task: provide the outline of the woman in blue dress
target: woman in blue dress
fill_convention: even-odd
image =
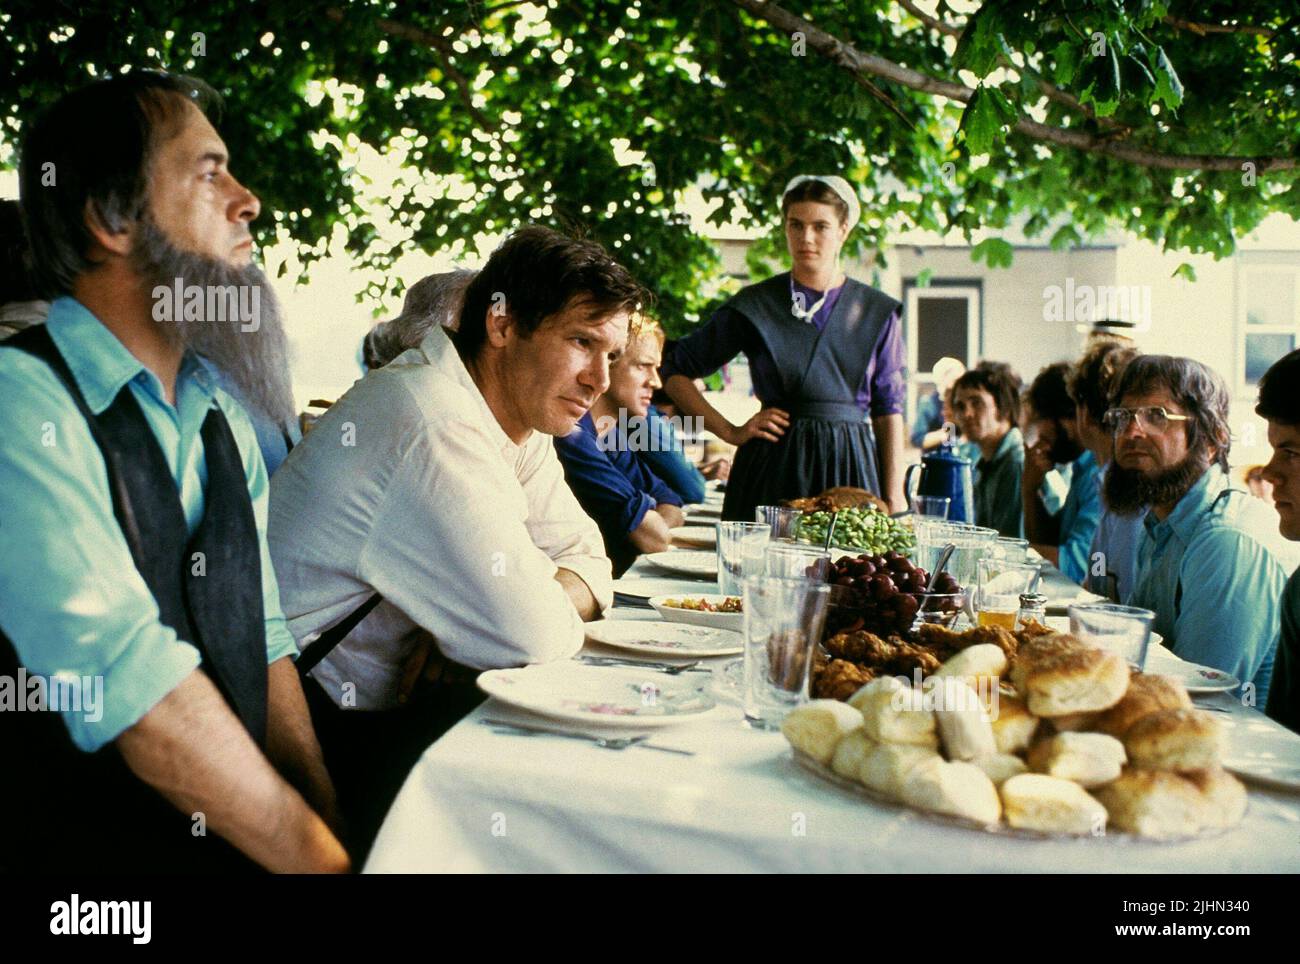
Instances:
[[[756,506],[817,494],[830,487],[851,486],[869,490],[884,499],[893,511],[903,511],[902,464],[906,378],[899,301],[844,275],[838,259],[846,238],[860,216],[859,200],[847,182],[836,176],[799,176],[787,185],[781,204],[792,269],[741,290],[702,326],[666,350],[661,372],[666,389],[684,415],[702,417],[706,429],[737,448],[722,513],[724,519],[753,521]],[[709,404],[692,380],[709,375],[743,352],[748,357],[754,390],[763,409],[742,425],[734,425]]]

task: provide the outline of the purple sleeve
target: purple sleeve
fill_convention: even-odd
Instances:
[[[748,321],[744,316],[728,307],[724,306],[716,311],[705,324],[671,345],[664,355],[660,370],[661,379],[666,382],[671,375],[680,374],[692,379],[707,377],[732,360],[745,349]]]
[[[858,402],[873,418],[903,413],[906,399],[906,356],[902,333],[901,310],[894,312],[884,326],[858,394]]]

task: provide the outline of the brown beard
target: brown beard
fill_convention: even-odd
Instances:
[[[145,218],[131,256],[132,264],[151,289],[161,286],[172,290],[178,279],[183,287],[196,286],[206,291],[212,286],[235,286],[236,290],[257,289],[259,311],[257,329],[251,330],[237,317],[185,321],[180,318],[158,322],[166,338],[174,347],[191,350],[211,362],[223,375],[237,400],[281,426],[297,418],[288,364],[288,350],[278,301],[264,273],[254,264],[237,268],[217,259],[177,248],[151,219]]]
[[[1208,453],[1198,447],[1176,464],[1149,476],[1138,470],[1127,469],[1121,466],[1117,459],[1111,462],[1106,473],[1103,492],[1106,505],[1113,511],[1121,515],[1134,515],[1152,506],[1174,505],[1192,488],[1208,469],[1212,461]]]

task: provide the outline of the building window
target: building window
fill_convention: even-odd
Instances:
[[[906,279],[904,286],[904,334],[908,355],[909,383],[907,409],[909,419],[914,417],[918,398],[934,391],[933,365],[942,357],[951,355],[969,367],[979,351],[982,289],[980,283],[961,280],[933,280],[928,287],[918,287],[913,279]]]
[[[1271,365],[1296,347],[1300,324],[1300,265],[1294,264],[1245,265],[1242,270],[1243,298],[1243,322],[1240,327],[1238,380],[1246,390],[1253,388]]]

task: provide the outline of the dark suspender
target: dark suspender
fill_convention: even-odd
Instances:
[[[342,620],[324,632],[301,652],[296,662],[299,673],[304,677],[342,641],[382,600],[382,595],[376,592]]]

